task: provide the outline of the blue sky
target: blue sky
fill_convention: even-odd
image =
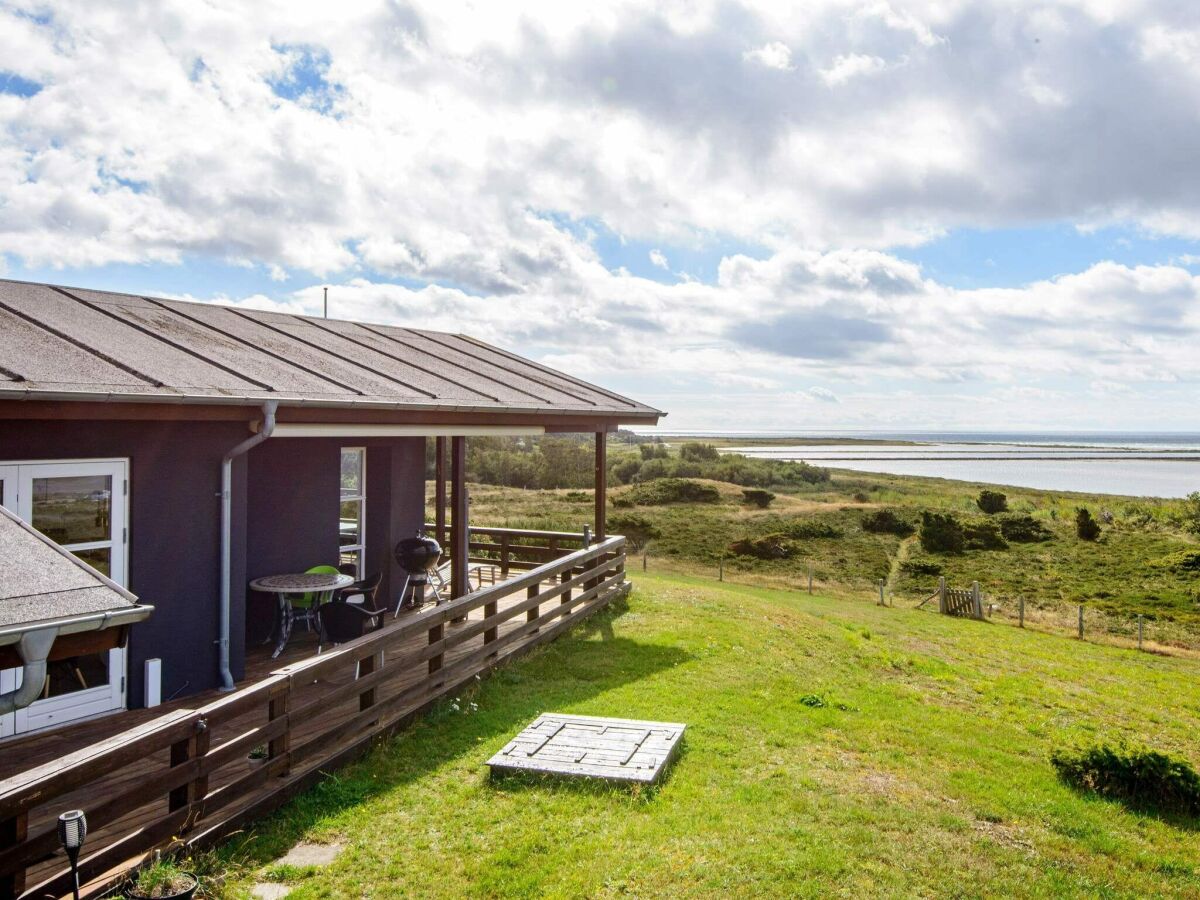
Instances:
[[[424,2],[345,5],[266,1],[233,15],[209,5],[169,0],[125,18],[71,1],[37,14],[0,1],[0,267],[8,277],[317,313],[327,284],[332,314],[471,332],[669,410],[672,428],[905,427],[1200,429],[1200,168],[1200,23],[1179,3],[1147,0],[1136,8],[1059,0],[1020,10],[1006,2],[893,4],[831,0],[792,6],[721,0],[684,4],[607,0],[595,4]]]

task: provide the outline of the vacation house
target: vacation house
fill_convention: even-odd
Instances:
[[[259,576],[303,571],[316,564],[336,564],[358,575],[381,572],[380,601],[393,606],[403,575],[393,558],[393,546],[426,523],[425,485],[426,441],[435,439],[439,474],[436,520],[453,564],[452,595],[469,591],[465,440],[473,435],[584,432],[596,434],[595,536],[604,537],[605,435],[624,423],[654,424],[661,412],[463,335],[0,280],[0,504],[123,588],[133,591],[156,609],[127,639],[70,657],[71,678],[52,678],[25,714],[0,716],[3,735],[113,710],[137,707],[213,688],[233,689],[271,624],[271,600],[254,597],[246,585]],[[449,517],[442,476],[449,449]]]

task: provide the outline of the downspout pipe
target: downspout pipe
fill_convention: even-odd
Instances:
[[[23,663],[21,685],[14,690],[0,694],[0,715],[9,713],[25,708],[39,698],[44,688],[47,674],[47,658],[58,634],[58,626],[53,626],[24,633],[17,644],[17,652]]]
[[[232,529],[232,477],[233,461],[270,437],[275,429],[278,401],[265,401],[262,408],[263,418],[262,423],[257,432],[228,451],[222,459],[221,480],[221,550],[219,647],[220,691],[233,691],[235,686],[230,666],[231,583]]]

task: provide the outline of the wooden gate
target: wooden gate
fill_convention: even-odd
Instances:
[[[972,618],[982,620],[984,617],[982,605],[982,597],[978,581],[973,582],[970,589],[955,589],[947,587],[945,578],[941,577],[939,581],[938,591],[939,607],[939,612],[949,615]]]

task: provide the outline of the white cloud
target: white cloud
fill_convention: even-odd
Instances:
[[[789,71],[793,69],[791,61],[791,52],[787,45],[781,42],[775,41],[745,52],[742,57],[748,61],[752,61],[768,68],[783,71]]]
[[[664,253],[657,249],[652,249],[649,253],[650,262],[655,266],[664,270],[669,270],[669,263],[667,258]]]
[[[882,71],[886,66],[885,61],[879,57],[862,54],[838,55],[829,67],[820,71],[821,78],[829,87],[835,87],[860,76]]]

